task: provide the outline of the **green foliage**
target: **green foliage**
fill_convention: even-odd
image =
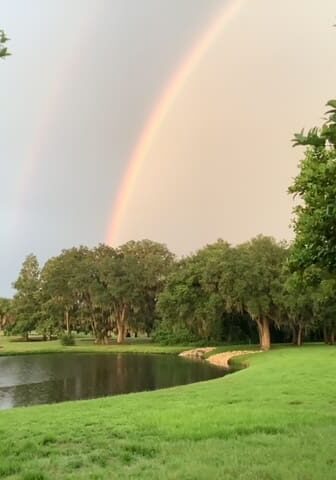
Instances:
[[[331,108],[326,112],[326,116],[325,123],[320,127],[313,127],[305,134],[303,128],[300,133],[294,133],[293,146],[310,146],[314,148],[336,148],[336,100],[334,99],[327,102],[326,106]]]
[[[84,246],[64,250],[56,257],[49,259],[42,269],[40,281],[40,298],[39,319],[35,326],[37,331],[48,337],[60,330],[92,331],[96,338],[97,343],[107,343],[111,332],[118,332],[118,342],[123,342],[128,331],[151,333],[156,317],[156,304],[158,295],[163,288],[166,277],[174,261],[174,257],[165,246],[148,240],[137,242],[130,242],[116,249],[103,245],[90,249]]]
[[[186,326],[179,324],[172,324],[166,321],[158,322],[158,325],[152,337],[154,342],[156,342],[162,345],[177,345],[182,344],[187,345],[192,343],[193,344],[197,342],[199,343],[201,339],[191,332]]]
[[[318,286],[316,283],[316,272],[311,268],[304,271],[289,272],[287,266],[283,276],[283,287],[279,292],[278,300],[280,305],[282,315],[280,323],[287,325],[292,333],[292,341],[294,344],[301,345],[303,341],[303,336],[310,330],[317,326],[317,321],[314,315],[314,299]]]
[[[40,272],[36,258],[32,255],[25,260],[19,277],[15,285],[17,292],[10,306],[10,316],[6,319],[8,333],[20,333],[26,336],[33,330],[47,340],[60,331],[91,332],[95,337],[96,343],[109,344],[115,333],[118,343],[123,343],[130,334],[154,334],[154,339],[164,345],[187,343],[212,344],[218,342],[252,343],[258,334],[261,347],[267,350],[270,346],[270,333],[274,326],[288,332],[297,329],[309,331],[328,324],[330,340],[332,344],[334,324],[331,318],[332,304],[330,277],[324,285],[323,297],[315,281],[310,285],[306,282],[300,283],[298,274],[287,281],[290,272],[283,268],[287,264],[288,246],[269,237],[259,236],[246,243],[233,247],[221,240],[200,250],[193,255],[177,261],[164,245],[146,240],[139,242],[130,242],[116,249],[103,245],[90,249],[83,246],[62,251],[59,256],[49,259]]]
[[[136,330],[144,331],[149,334],[153,329],[156,318],[156,305],[158,297],[165,285],[167,277],[173,268],[175,258],[165,245],[147,240],[140,241],[131,241],[120,247],[120,250],[124,255],[132,257],[140,267],[140,277],[137,286],[138,292],[136,308],[134,307],[130,313],[128,324]]]
[[[252,336],[246,321],[246,311],[258,326],[262,346],[269,349],[269,340],[265,336],[269,330],[269,323],[278,320],[280,310],[276,300],[276,295],[281,286],[280,275],[287,256],[286,244],[278,243],[272,238],[260,236],[237,247],[230,247],[226,242],[220,241],[201,250],[194,255],[181,261],[168,279],[166,287],[159,298],[158,310],[166,330],[168,325],[170,334],[174,339],[177,326],[183,332],[186,328],[191,337],[207,341],[222,340],[230,341],[234,338],[245,341]]]
[[[35,255],[29,254],[23,263],[18,279],[12,284],[16,290],[12,304],[12,312],[16,321],[9,327],[12,334],[21,334],[28,336],[29,332],[35,329],[41,316],[41,295],[40,272],[38,261]]]
[[[177,332],[189,332],[187,337],[194,339],[201,339],[209,341],[220,338],[222,318],[225,311],[225,300],[219,290],[219,286],[225,262],[230,254],[230,248],[227,243],[220,241],[215,244],[204,248],[194,255],[179,262],[174,270],[167,280],[166,288],[159,297],[158,306],[158,312],[166,327],[170,324],[170,331],[173,339]]]
[[[11,55],[6,45],[9,40],[4,31],[0,29],[0,59]]]
[[[10,327],[13,322],[12,309],[12,300],[7,298],[0,298],[0,331],[5,331],[10,328]]]
[[[60,341],[61,345],[66,346],[74,346],[76,343],[75,337],[71,334],[62,334],[60,337]]]
[[[336,271],[336,237],[335,233],[336,203],[336,100],[331,100],[327,105],[333,108],[327,112],[328,116],[326,122],[321,129],[314,128],[311,134],[304,137],[296,136],[295,145],[309,145],[300,164],[300,170],[289,190],[300,201],[294,211],[294,228],[296,236],[290,262],[293,270],[298,268],[303,269],[311,265],[316,265],[327,268],[331,272]],[[320,139],[318,143],[314,138]]]

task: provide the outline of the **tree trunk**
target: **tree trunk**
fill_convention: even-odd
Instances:
[[[69,312],[67,309],[65,312],[65,318],[66,330],[68,336],[70,333],[69,317]]]
[[[335,343],[335,329],[332,325],[331,327],[324,326],[323,329],[324,342],[329,345],[334,345]]]
[[[95,344],[99,344],[102,345],[104,344],[108,344],[108,338],[107,333],[105,329],[97,329],[96,332]]]
[[[328,331],[326,325],[324,325],[323,328],[323,333],[324,343],[327,344],[329,343],[328,335]]]
[[[298,346],[302,346],[303,340],[303,330],[301,325],[298,326],[297,336],[297,340],[296,345]]]
[[[292,329],[292,343],[293,345],[297,345],[297,332],[295,326],[293,326]]]
[[[260,346],[262,350],[266,351],[270,349],[271,342],[270,335],[270,327],[269,322],[267,318],[263,318],[261,319],[257,319],[256,321],[257,323],[259,336]]]
[[[25,342],[26,341],[30,340],[29,339],[29,332],[25,332],[24,335]]]
[[[117,343],[120,344],[124,343],[125,339],[126,330],[125,326],[122,322],[118,321],[117,324],[118,324],[118,328]]]
[[[124,343],[126,334],[126,308],[124,305],[121,312],[118,316],[117,319],[117,326],[118,330],[117,341],[118,344]]]
[[[94,337],[96,337],[96,328],[94,319],[93,319],[90,317],[91,330]]]

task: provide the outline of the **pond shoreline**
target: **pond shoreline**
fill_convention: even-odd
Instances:
[[[133,342],[122,344],[113,343],[108,345],[98,345],[86,340],[80,339],[76,340],[76,345],[72,346],[62,346],[58,340],[46,341],[39,341],[25,342],[17,341],[12,337],[7,337],[0,335],[0,357],[4,356],[21,355],[47,354],[52,353],[88,353],[111,354],[127,353],[152,354],[178,354],[188,348],[188,345],[165,346],[149,342]]]
[[[230,362],[232,358],[240,356],[258,353],[262,353],[262,350],[237,350],[222,352],[208,356],[207,355],[212,351],[216,350],[216,347],[207,347],[203,348],[198,348],[182,352],[178,355],[185,358],[191,358],[204,360],[212,364],[222,368],[229,369],[230,367]]]
[[[57,355],[27,355],[0,357],[0,410],[16,407],[27,407],[39,404],[49,404],[67,401],[87,400],[109,396],[157,390],[185,385],[215,379],[227,373],[206,362],[189,362],[176,355],[125,353],[106,355],[91,352],[77,355],[65,352]]]

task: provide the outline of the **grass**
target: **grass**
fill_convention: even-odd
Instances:
[[[44,341],[33,339],[27,342],[18,337],[7,337],[0,334],[0,356],[8,355],[31,354],[56,353],[72,352],[73,353],[136,353],[161,354],[165,353],[170,354],[177,354],[188,349],[199,348],[193,344],[185,345],[161,345],[153,342],[149,339],[145,338],[128,338],[125,344],[119,345],[114,341],[108,345],[95,345],[92,337],[75,336],[76,344],[73,346],[66,346],[62,345],[60,340]],[[233,349],[239,349],[246,350],[259,348],[254,345],[222,345],[208,355]]]
[[[72,346],[63,346],[59,340],[45,341],[22,341],[18,338],[0,336],[0,355],[34,354],[71,352],[78,353],[165,353],[176,354],[193,347],[184,345],[172,346],[164,346],[147,341],[143,339],[129,339],[125,344],[121,345],[114,343],[107,345],[98,345],[94,344],[93,339],[89,337],[76,337],[76,345]]]
[[[280,348],[264,354],[251,355],[243,359],[250,364],[249,368],[216,380],[153,392],[147,392],[94,400],[8,410],[0,413],[0,478],[30,480],[85,479],[208,480],[334,480],[336,468],[335,448],[336,422],[336,348],[324,346],[308,346],[300,349],[292,347]]]

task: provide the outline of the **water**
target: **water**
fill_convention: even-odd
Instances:
[[[223,376],[227,372],[206,362],[188,360],[172,355],[114,354],[45,354],[41,355],[27,355],[0,357],[0,409],[6,409],[18,406],[27,406],[37,404],[44,404],[72,400],[87,399],[132,392],[157,389],[191,383]]]

